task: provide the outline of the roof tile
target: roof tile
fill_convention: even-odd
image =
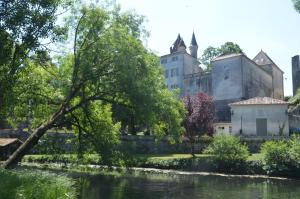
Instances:
[[[235,105],[286,105],[289,103],[281,100],[268,97],[256,97],[254,98],[253,98],[246,100],[241,101],[229,104],[230,106]]]

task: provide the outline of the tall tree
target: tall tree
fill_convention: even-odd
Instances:
[[[199,92],[196,96],[192,97],[188,95],[183,98],[183,101],[185,105],[186,111],[187,109],[186,115],[183,121],[183,125],[185,129],[185,135],[189,140],[191,147],[191,153],[194,157],[195,151],[195,145],[200,136],[205,134],[210,135],[213,133],[214,106],[212,98],[204,93]]]
[[[110,142],[110,137],[114,139],[120,125],[111,121],[111,104],[126,107],[139,113],[147,122],[148,127],[159,135],[167,133],[178,137],[182,131],[180,127],[181,117],[184,112],[183,106],[169,90],[164,86],[162,71],[158,58],[144,48],[140,39],[143,32],[141,25],[143,21],[140,17],[131,13],[121,13],[119,7],[109,10],[105,10],[93,5],[75,9],[68,21],[71,31],[68,35],[73,35],[73,53],[61,58],[57,61],[58,66],[49,66],[46,70],[53,78],[29,78],[28,74],[40,73],[38,69],[29,70],[23,74],[22,81],[30,81],[34,79],[38,79],[37,83],[29,83],[34,87],[29,90],[23,89],[21,81],[14,90],[19,93],[23,93],[11,108],[14,118],[25,118],[20,115],[23,111],[13,111],[17,109],[32,110],[34,121],[33,132],[30,136],[3,165],[7,168],[13,166],[29,151],[48,130],[54,127],[61,127],[70,123],[79,134],[80,138],[89,137],[91,141],[98,137],[99,142],[94,143],[94,148],[104,154],[109,154],[107,150],[116,142]],[[21,101],[25,102],[32,98],[36,100],[28,106]]]
[[[233,53],[243,53],[242,49],[239,46],[239,45],[232,42],[227,42],[224,44],[220,46],[222,47],[217,48],[210,46],[204,50],[204,51],[201,57],[201,62],[206,66],[206,70],[209,71],[211,70],[211,61],[215,58],[222,55],[225,55]]]
[[[211,70],[211,61],[215,58],[221,54],[221,53],[219,48],[215,48],[215,47],[210,46],[206,48],[203,53],[201,57],[201,62],[206,66],[206,70],[209,71]]]
[[[10,95],[12,86],[18,77],[18,72],[24,68],[23,64],[25,59],[36,52],[38,56],[34,59],[40,58],[44,59],[46,54],[45,52],[49,43],[59,38],[64,33],[63,28],[58,27],[56,24],[57,14],[58,9],[62,8],[61,11],[70,5],[70,2],[63,0],[45,0],[41,1],[31,0],[4,0],[0,2],[0,81],[0,117],[0,127],[3,119],[3,111],[5,111],[6,104],[5,103],[10,101]]]
[[[300,0],[292,0],[293,4],[294,4],[294,8],[295,8],[297,12],[300,12]]]

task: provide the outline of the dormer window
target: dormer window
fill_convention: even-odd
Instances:
[[[177,61],[178,59],[177,55],[176,57],[175,55],[173,58],[172,56],[172,61]]]
[[[167,59],[161,59],[161,64],[163,64],[167,63]]]

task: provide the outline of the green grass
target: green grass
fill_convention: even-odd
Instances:
[[[42,171],[34,170],[8,170],[0,169],[0,198],[7,199],[66,199],[75,198],[75,191],[74,184],[73,180],[65,176],[50,173]]]
[[[263,158],[263,154],[259,153],[253,153],[255,154],[251,154],[248,158],[247,160],[250,161],[261,161]]]
[[[99,155],[95,154],[85,154],[82,160],[78,160],[77,155],[75,154],[65,154],[61,155],[26,155],[23,159],[24,162],[37,162],[41,163],[62,162],[71,163],[90,164],[99,164],[100,159]],[[188,159],[192,158],[192,154],[136,154],[131,156],[133,159],[142,160],[152,161],[159,160],[165,160],[184,159]],[[258,153],[254,154],[253,154],[248,157],[248,161],[259,161],[263,158],[262,154]],[[210,155],[204,154],[197,154],[195,155],[197,159],[206,159],[210,157]]]

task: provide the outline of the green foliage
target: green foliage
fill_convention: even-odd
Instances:
[[[289,140],[289,157],[291,161],[291,165],[296,168],[299,169],[300,169],[300,137],[295,135]]]
[[[293,97],[290,97],[288,101],[289,103],[289,112],[293,112],[295,110],[299,109],[300,105],[300,89],[298,89],[296,93]]]
[[[298,12],[300,12],[300,1],[298,0],[292,0],[292,1],[294,5],[295,10]]]
[[[294,175],[300,171],[300,137],[298,136],[293,136],[290,140],[286,141],[285,140],[273,141],[268,141],[263,144],[261,148],[261,152],[263,155],[264,164],[264,168],[268,173],[275,174],[283,174],[290,173]]]
[[[9,95],[13,92],[11,89],[17,82],[20,72],[25,68],[24,64],[26,59],[29,57],[37,61],[42,61],[46,58],[49,45],[51,43],[58,40],[66,31],[61,27],[56,24],[58,10],[62,11],[72,3],[68,0],[47,0],[43,1],[29,0],[15,0],[13,1],[1,1],[0,8],[0,47],[1,45],[0,54],[0,84],[1,114],[0,119],[2,120],[6,111],[7,111],[6,106],[10,106],[10,101],[13,96]],[[4,121],[0,121],[2,126]]]
[[[201,55],[201,59],[202,65],[203,63],[206,67],[207,72],[208,71],[211,71],[212,68],[211,63],[212,60],[221,54],[220,49],[210,46],[206,48],[203,52],[202,57]]]
[[[222,47],[217,48],[210,46],[205,49],[200,59],[202,63],[206,66],[206,70],[210,72],[212,68],[211,61],[217,57],[223,55],[234,53],[243,53],[242,49],[239,46],[239,45],[232,42],[227,42],[224,44],[220,46]]]
[[[40,125],[44,121],[52,114],[56,111],[58,105],[62,100],[64,95],[63,88],[60,84],[60,80],[55,77],[59,72],[57,68],[53,65],[49,64],[46,71],[44,68],[35,65],[37,64],[29,61],[24,63],[25,68],[20,74],[19,72],[19,77],[16,81],[16,85],[13,86],[12,91],[10,95],[10,105],[8,108],[10,114],[9,114],[7,118],[10,123],[13,127],[17,127],[21,124],[27,124],[27,126],[34,129]]]
[[[208,154],[213,155],[213,161],[216,165],[219,170],[222,170],[234,172],[236,170],[240,170],[245,166],[247,158],[248,158],[249,154],[248,147],[245,145],[240,143],[240,139],[234,136],[224,135],[216,135],[213,140],[212,142],[207,148],[204,153]]]
[[[1,198],[10,199],[55,199],[70,199],[75,198],[75,194],[74,183],[71,179],[65,176],[48,173],[46,172],[26,170],[13,170],[9,171],[0,169],[0,194]]]
[[[288,143],[285,141],[267,141],[267,142],[263,144],[261,148],[261,152],[264,156],[265,170],[266,170],[270,173],[277,171],[283,171],[288,170],[290,159],[289,161],[289,156],[288,152],[289,148]]]
[[[76,124],[74,124],[75,131],[78,135],[80,149],[79,153],[90,152],[96,152],[101,155],[101,159],[103,163],[107,164],[111,164],[112,160],[116,154],[117,146],[119,143],[119,134],[120,124],[112,122],[112,117],[111,106],[108,104],[104,105],[99,102],[92,102],[88,108],[89,109],[80,109],[74,112],[74,116],[78,119]],[[83,110],[87,113],[82,113]]]
[[[24,67],[18,74],[18,83],[13,85],[13,100],[10,100],[9,121],[16,126],[20,124],[27,124],[34,129],[33,134],[44,135],[48,129],[55,128],[72,127],[78,135],[79,152],[97,152],[101,155],[101,159],[106,162],[111,162],[113,157],[123,156],[115,149],[119,141],[120,122],[123,126],[130,125],[133,129],[138,126],[159,137],[168,134],[172,139],[179,138],[182,132],[181,121],[184,114],[183,104],[177,99],[177,95],[171,92],[166,88],[159,60],[153,53],[145,49],[141,40],[145,32],[142,25],[144,18],[129,12],[121,13],[119,7],[112,6],[104,9],[94,4],[86,6],[74,7],[72,14],[66,21],[66,25],[70,28],[68,35],[73,38],[73,52],[68,51],[52,61],[45,59],[43,64],[30,60],[23,63]],[[35,136],[31,136],[32,143],[27,142],[27,147],[31,147],[36,143]],[[14,154],[13,159],[22,159]],[[131,118],[129,124],[126,117]],[[21,150],[17,153],[22,155]],[[11,157],[10,162],[14,161]]]

